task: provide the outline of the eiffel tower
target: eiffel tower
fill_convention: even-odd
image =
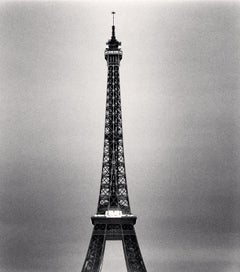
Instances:
[[[134,227],[137,217],[132,214],[130,208],[127,185],[125,166],[123,140],[121,107],[119,73],[119,68],[122,57],[121,43],[116,39],[115,34],[114,16],[115,12],[112,12],[113,16],[112,37],[106,44],[105,55],[108,69],[107,92],[105,122],[105,129],[103,157],[101,181],[97,213],[90,218],[94,226],[89,246],[83,267],[81,272],[97,272],[101,271],[103,259],[106,240],[121,240],[123,247],[127,270],[129,272],[147,272],[142,257]]]

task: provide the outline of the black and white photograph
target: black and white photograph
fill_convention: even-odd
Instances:
[[[1,0],[0,8],[0,272],[210,272],[240,272],[240,1],[188,0],[114,0],[83,0],[75,1],[39,0],[25,1]]]

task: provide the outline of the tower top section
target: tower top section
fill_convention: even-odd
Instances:
[[[106,42],[107,46],[106,51],[113,51],[120,50],[121,42],[120,42],[116,39],[115,32],[114,17],[115,13],[114,11],[112,12],[113,18],[112,33],[111,39],[109,39],[107,43]]]

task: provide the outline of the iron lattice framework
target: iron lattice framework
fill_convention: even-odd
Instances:
[[[82,272],[98,272],[101,270],[106,240],[122,240],[127,269],[128,272],[146,272],[146,270],[139,247],[134,227],[137,217],[131,214],[128,195],[124,155],[121,106],[119,75],[119,68],[122,57],[122,52],[120,48],[121,43],[115,38],[115,27],[113,24],[112,29],[112,37],[107,43],[107,47],[105,51],[105,57],[108,67],[107,94],[106,105],[105,128],[103,157],[102,172],[97,214],[91,218],[94,227],[88,250],[82,270]]]
[[[104,214],[109,208],[120,208],[125,214],[130,213],[130,209],[128,197],[124,156],[122,128],[121,106],[119,76],[119,66],[122,55],[120,50],[119,53],[115,55],[111,55],[105,54],[108,62],[108,74],[107,93],[106,108],[105,129],[105,133],[103,157],[103,161],[101,183],[98,206],[98,213]]]

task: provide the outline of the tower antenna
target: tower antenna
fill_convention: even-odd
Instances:
[[[113,11],[112,13],[113,17],[113,27],[114,25],[114,16],[116,12]]]

